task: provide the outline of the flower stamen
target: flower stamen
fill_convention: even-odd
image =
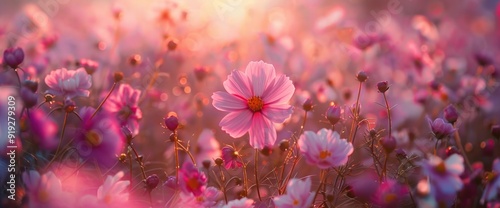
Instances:
[[[258,96],[252,96],[247,102],[248,106],[251,111],[256,112],[261,111],[264,105],[264,103],[262,99]]]

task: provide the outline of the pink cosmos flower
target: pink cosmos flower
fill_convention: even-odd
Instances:
[[[429,119],[427,119],[428,122],[431,128],[433,133],[437,139],[442,139],[447,137],[453,133],[454,133],[456,129],[455,128],[454,129],[452,124],[446,122],[442,119],[440,118],[438,118],[433,121]]]
[[[61,182],[54,173],[50,171],[40,176],[40,174],[36,171],[29,171],[23,173],[22,178],[26,188],[29,201],[29,207],[39,208],[48,207],[62,207],[60,208],[71,206],[72,202],[71,196],[63,191]]]
[[[274,203],[277,208],[287,208],[291,207],[296,208],[306,208],[310,207],[313,202],[314,192],[310,192],[311,186],[311,179],[307,177],[305,181],[295,178],[290,180],[287,186],[287,194],[280,196],[274,198]]]
[[[125,141],[124,136],[115,118],[105,111],[98,112],[95,117],[91,117],[95,110],[94,108],[88,107],[83,107],[80,111],[80,116],[82,119],[82,124],[81,129],[76,132],[75,142],[74,144],[80,156],[85,159],[90,159],[90,161],[95,161],[104,166],[110,166],[114,164],[116,160],[116,155],[120,154],[123,148]]]
[[[257,62],[249,62],[244,73],[236,70],[231,73],[223,84],[227,92],[215,92],[212,96],[213,102],[213,106],[220,111],[229,112],[220,122],[222,129],[232,137],[237,138],[242,136],[249,131],[250,145],[254,148],[261,149],[265,146],[273,146],[276,140],[276,130],[273,123],[282,123],[291,115],[293,108],[288,103],[294,92],[295,88],[291,80],[285,75],[276,76],[274,66],[261,61]]]
[[[233,200],[228,202],[226,205],[222,206],[222,208],[250,208],[254,207],[254,200],[243,197],[245,198],[237,199]]]
[[[224,162],[224,167],[227,169],[233,169],[238,168],[243,166],[243,164],[238,158],[238,154],[233,147],[229,146],[226,146],[221,149],[222,154],[221,156]]]
[[[130,185],[130,181],[126,180],[120,180],[125,174],[121,171],[113,176],[108,175],[106,179],[103,184],[98,188],[96,196],[92,195],[87,195],[81,198],[79,203],[80,207],[123,207],[129,198],[129,194],[126,188]]]
[[[180,187],[183,192],[188,194],[192,193],[196,197],[202,195],[205,190],[207,183],[207,179],[204,173],[199,171],[192,163],[186,162],[179,171],[179,185]]]
[[[204,190],[202,194],[198,196],[193,195],[193,193],[188,193],[182,192],[180,195],[180,201],[177,207],[185,207],[200,208],[211,207],[215,207],[216,204],[220,194],[220,191],[216,188],[212,187],[208,187],[208,188]]]
[[[347,142],[345,139],[341,139],[339,133],[323,128],[317,132],[317,134],[311,131],[306,131],[300,138],[298,142],[300,150],[309,164],[318,166],[321,169],[325,169],[333,167],[337,167],[346,164],[349,155],[351,155],[353,151],[353,147],[351,143]]]
[[[81,96],[88,97],[90,93],[89,89],[92,84],[91,80],[91,76],[86,72],[84,68],[79,68],[76,70],[67,70],[66,68],[62,68],[51,72],[45,78],[45,82],[50,89],[47,92],[57,96],[63,96],[66,98],[72,98],[77,96]]]
[[[497,158],[493,163],[492,171],[490,176],[489,177],[490,179],[485,188],[483,194],[481,198],[481,203],[483,204],[490,201],[497,199],[498,200],[499,199],[500,185],[500,181],[499,177],[500,171],[500,159]]]
[[[55,148],[59,142],[57,133],[58,131],[58,127],[56,123],[41,110],[37,109],[33,109],[27,119],[28,128],[36,142],[40,147],[47,150],[51,150]]]
[[[457,154],[453,154],[444,161],[440,158],[436,156],[432,155],[429,156],[429,160],[425,163],[422,164],[423,169],[425,174],[429,177],[431,189],[435,189],[434,193],[438,194],[449,195],[456,195],[457,192],[462,189],[463,183],[460,177],[464,170],[464,162],[463,157]]]
[[[137,135],[139,131],[139,125],[138,121],[142,118],[142,112],[138,105],[139,100],[141,91],[133,88],[127,84],[121,84],[110,96],[106,102],[103,107],[106,110],[111,113],[116,114],[120,122],[121,126],[126,126],[129,128],[133,135]]]

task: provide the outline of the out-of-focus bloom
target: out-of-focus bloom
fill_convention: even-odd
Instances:
[[[311,186],[311,182],[310,178],[306,178],[305,181],[298,179],[294,178],[289,181],[287,188],[287,193],[281,196],[275,197],[273,201],[277,208],[291,207],[298,208],[306,208],[310,207],[313,202],[314,192],[310,192]]]
[[[491,133],[496,139],[500,139],[500,125],[493,125],[491,128]]]
[[[20,91],[20,95],[25,107],[27,108],[31,108],[37,104],[38,100],[38,95],[30,90],[29,88],[23,86]]]
[[[133,135],[137,135],[139,132],[139,125],[138,121],[142,118],[142,112],[138,105],[139,100],[141,91],[133,88],[127,84],[121,84],[118,89],[113,92],[105,103],[103,107],[106,110],[111,113],[116,114],[120,122],[121,126],[126,126],[129,128]]]
[[[84,207],[123,207],[129,199],[129,194],[126,188],[130,185],[130,181],[126,180],[120,180],[125,174],[121,171],[113,176],[108,175],[106,179],[103,184],[98,188],[96,196],[92,195],[87,195],[81,198],[79,202],[79,206],[83,208]]]
[[[51,72],[45,78],[45,82],[50,89],[47,92],[57,96],[63,96],[66,98],[72,98],[77,96],[81,96],[88,97],[90,93],[89,89],[92,85],[91,76],[86,72],[84,68],[79,68],[76,70],[67,70],[66,68],[62,68]]]
[[[62,190],[62,186],[61,182],[54,173],[50,171],[40,176],[40,174],[36,171],[28,171],[23,173],[23,182],[27,190],[27,194],[29,199],[29,207],[39,208],[50,207],[65,207],[72,206],[72,200],[69,195]]]
[[[330,123],[330,124],[334,125],[340,121],[341,117],[341,109],[340,107],[335,105],[332,105],[328,107],[326,113],[326,118]]]
[[[409,192],[405,185],[400,184],[396,181],[392,180],[387,180],[380,184],[377,191],[376,190],[375,195],[373,199],[373,203],[380,206],[381,207],[401,207],[404,200],[404,198]]]
[[[454,195],[463,187],[463,183],[460,177],[464,170],[463,157],[457,154],[454,154],[443,161],[442,159],[438,157],[433,155],[429,155],[429,160],[422,164],[423,170],[425,174],[429,177],[431,185],[431,189],[436,189],[436,193],[440,193],[446,195]]]
[[[78,61],[78,65],[84,68],[88,74],[92,75],[97,69],[99,65],[100,64],[92,60],[88,59],[81,59]]]
[[[3,59],[4,63],[14,69],[18,68],[19,64],[21,64],[23,61],[25,56],[24,53],[23,49],[19,47],[15,48],[9,48],[4,51],[3,55]]]
[[[203,161],[211,161],[220,156],[221,155],[220,146],[219,142],[215,139],[213,131],[210,129],[204,129],[198,138],[197,144],[197,148],[196,157],[197,165],[200,166],[202,165]]]
[[[200,208],[213,207],[216,205],[220,192],[219,190],[213,187],[208,187],[208,188],[204,190],[202,194],[198,196],[193,195],[193,193],[186,193],[184,192],[180,194],[180,201],[178,205],[178,207],[187,207]]]
[[[231,169],[242,167],[243,165],[243,163],[238,159],[238,155],[237,151],[235,151],[233,147],[229,146],[224,146],[221,151],[222,155],[222,158],[224,162],[224,167],[227,169],[233,168]]]
[[[343,165],[347,162],[349,155],[353,153],[353,148],[352,144],[348,142],[344,139],[341,139],[339,133],[323,128],[317,132],[317,134],[311,131],[306,131],[300,138],[298,142],[299,147],[302,154],[306,159],[306,161],[310,164],[318,166],[321,169],[326,169]]]
[[[226,205],[222,206],[222,208],[250,208],[254,207],[254,200],[243,197],[245,198],[237,199],[233,200],[228,202]]]
[[[28,128],[35,141],[40,148],[48,150],[52,150],[57,146],[58,142],[57,134],[58,130],[57,124],[41,110],[37,109],[33,109],[30,114],[27,118]]]
[[[149,192],[150,191],[156,188],[160,181],[160,179],[157,174],[153,174],[147,177],[145,182],[146,186],[146,188]]]
[[[391,153],[392,152],[396,149],[397,146],[397,142],[394,136],[388,136],[381,138],[379,141],[380,144],[387,154]]]
[[[291,115],[293,108],[288,103],[294,92],[295,88],[291,80],[285,75],[276,75],[273,65],[261,62],[250,62],[246,68],[245,73],[236,70],[231,73],[223,84],[227,92],[215,92],[212,96],[214,107],[219,110],[229,112],[220,122],[222,129],[235,138],[241,137],[248,131],[252,148],[261,149],[265,146],[273,146],[276,140],[276,130],[273,123],[282,123]]]
[[[452,124],[456,122],[458,119],[458,113],[456,109],[453,105],[448,105],[444,110],[444,117],[448,122]]]
[[[483,192],[483,194],[481,198],[481,204],[497,199],[498,200],[499,199],[500,187],[500,182],[499,178],[500,170],[500,159],[497,158],[493,163],[492,172],[488,173],[486,178],[487,182],[486,186]]]
[[[453,128],[452,124],[448,123],[447,123],[443,120],[444,119],[438,118],[433,121],[432,121],[429,119],[427,119],[429,124],[431,128],[433,133],[437,139],[442,139],[447,137],[453,133],[454,133],[456,129],[454,128]]]
[[[94,108],[89,107],[85,107],[80,110],[80,115],[82,119],[82,125],[80,130],[76,134],[75,146],[80,156],[86,159],[96,160],[100,165],[109,166],[113,165],[116,160],[116,155],[120,154],[123,148],[125,140],[124,136],[115,118],[105,111],[102,111],[96,114],[93,118],[91,117],[95,110]]]
[[[204,173],[199,171],[192,163],[186,162],[179,171],[179,185],[182,191],[187,194],[191,194],[191,193],[195,196],[200,196],[205,190],[207,183],[207,179]]]

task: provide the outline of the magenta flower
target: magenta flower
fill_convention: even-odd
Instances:
[[[425,174],[429,177],[431,188],[436,190],[432,191],[437,194],[450,195],[455,195],[458,191],[462,189],[463,183],[460,177],[464,170],[463,157],[457,154],[453,154],[444,161],[440,158],[433,155],[429,155],[429,160],[425,163],[422,164],[423,169]]]
[[[498,200],[499,199],[500,187],[500,182],[499,178],[500,170],[500,159],[497,158],[493,163],[492,172],[488,174],[487,180],[488,178],[488,183],[487,183],[482,196],[481,199],[481,203],[484,204],[485,202],[489,202],[496,199]]]
[[[127,84],[121,84],[118,89],[113,92],[108,99],[104,105],[103,108],[109,112],[115,114],[118,118],[120,122],[121,126],[126,126],[129,128],[133,135],[137,135],[139,131],[139,125],[138,121],[142,118],[142,112],[138,105],[139,100],[141,91],[133,88]]]
[[[222,154],[222,158],[224,162],[224,167],[227,169],[233,169],[238,168],[243,166],[243,163],[238,159],[238,155],[237,151],[235,151],[233,147],[229,146],[226,146],[222,148],[221,152]]]
[[[298,142],[299,147],[301,152],[304,156],[306,160],[309,164],[318,166],[321,169],[326,169],[340,166],[346,164],[349,155],[351,155],[353,151],[353,147],[351,143],[347,142],[345,139],[341,139],[339,133],[324,128],[317,132],[317,134],[311,131],[306,131],[300,138]]]
[[[86,72],[84,68],[79,68],[76,70],[67,70],[66,68],[62,68],[51,72],[45,78],[45,82],[50,89],[47,92],[57,96],[63,96],[66,98],[72,98],[77,96],[81,96],[88,97],[90,93],[89,89],[92,84],[91,80],[91,76]]]
[[[443,119],[439,118],[438,118],[433,121],[432,122],[429,118],[428,121],[433,133],[437,139],[442,139],[447,137],[454,133],[456,129],[452,127],[454,126],[453,125],[449,123],[446,123]]]
[[[112,166],[116,160],[116,155],[120,155],[124,145],[125,139],[123,134],[115,118],[105,111],[101,111],[92,118],[91,117],[95,110],[94,108],[88,107],[83,107],[80,111],[80,115],[82,119],[82,125],[80,130],[76,134],[75,146],[80,156],[85,159],[95,160],[100,164],[104,166]]]
[[[246,68],[245,73],[236,70],[231,73],[223,84],[227,92],[215,92],[212,96],[213,102],[213,106],[220,111],[229,112],[219,123],[223,130],[228,133],[231,137],[237,138],[242,136],[248,131],[250,140],[250,145],[254,148],[261,149],[265,146],[273,146],[276,140],[276,130],[273,123],[282,123],[291,115],[293,108],[288,103],[294,92],[295,88],[291,80],[285,75],[276,76],[274,66],[260,61],[258,62],[250,62]]]
[[[179,171],[179,185],[181,189],[184,193],[190,194],[191,193],[195,196],[200,196],[205,190],[207,183],[207,179],[204,173],[199,171],[192,163],[186,162],[188,163],[184,163],[182,167]]]
[[[310,207],[313,202],[314,192],[310,192],[311,186],[311,182],[310,178],[306,178],[305,181],[298,179],[294,178],[289,181],[287,187],[287,191],[286,195],[279,196],[274,198],[274,203],[277,208],[286,208],[290,207],[297,208],[306,208]]]
[[[58,142],[58,127],[56,123],[41,110],[36,108],[31,111],[29,116],[27,116],[27,120],[28,128],[35,141],[42,149],[51,150],[57,146]]]
[[[207,187],[203,192],[203,193],[198,196],[193,195],[193,193],[186,193],[182,192],[180,195],[180,201],[177,207],[191,207],[196,208],[215,207],[216,203],[220,194],[220,192],[217,188],[211,187]]]

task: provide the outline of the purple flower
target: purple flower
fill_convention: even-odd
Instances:
[[[289,181],[287,188],[287,194],[280,196],[274,198],[274,203],[277,208],[291,207],[302,208],[306,208],[310,207],[313,202],[314,192],[310,192],[311,186],[311,179],[307,177],[305,181],[298,179],[294,178]]]
[[[207,179],[204,173],[199,171],[192,163],[186,162],[188,163],[184,163],[182,167],[179,171],[179,185],[181,189],[184,193],[189,194],[191,193],[195,196],[200,196],[204,191],[206,187],[207,183]]]
[[[443,161],[442,159],[436,156],[432,155],[429,156],[429,160],[422,165],[424,173],[429,177],[431,188],[435,188],[437,193],[441,193],[446,195],[450,195],[455,194],[463,187],[463,183],[460,177],[464,170],[463,157],[457,154],[454,154]]]
[[[327,120],[331,123],[330,124],[334,125],[340,121],[341,117],[341,108],[335,105],[332,105],[327,108],[326,115]]]
[[[104,105],[103,108],[109,112],[115,114],[118,118],[120,122],[121,126],[127,126],[134,136],[139,133],[139,125],[138,121],[142,118],[142,112],[138,105],[139,100],[141,92],[140,90],[133,89],[130,85],[126,84],[121,84],[118,89],[113,92],[108,99]]]
[[[80,111],[80,115],[82,119],[82,125],[80,130],[76,134],[75,144],[80,156],[86,159],[95,160],[100,164],[104,166],[108,166],[112,165],[116,159],[116,155],[120,154],[123,148],[125,139],[115,118],[105,111],[101,111],[92,118],[91,117],[95,110],[94,108],[88,107],[83,107]]]
[[[446,123],[443,119],[439,118],[438,118],[433,121],[432,122],[429,118],[428,121],[433,133],[437,139],[442,139],[449,136],[453,133],[454,133],[456,129],[454,128],[453,128],[452,124],[448,123]]]
[[[58,132],[58,127],[54,121],[49,117],[41,110],[35,108],[31,112],[30,110],[30,114],[27,118],[28,129],[30,130],[31,134],[35,140],[35,141],[40,148],[48,150],[52,150],[57,146],[58,142],[57,134]]]
[[[457,111],[455,107],[454,106],[450,104],[445,108],[443,114],[444,112],[444,117],[448,122],[452,124],[456,122],[458,120],[458,116],[459,116]]]
[[[388,180],[383,182],[382,182],[375,193],[374,197],[373,202],[381,207],[398,207],[402,206],[402,202],[404,201],[404,197],[409,193],[408,189],[403,185],[394,180]]]
[[[243,164],[238,158],[238,152],[234,150],[234,148],[230,146],[226,146],[222,148],[221,152],[222,154],[222,158],[224,162],[224,167],[227,169],[233,169],[238,168],[243,166]]]
[[[18,68],[19,64],[20,64],[23,62],[24,58],[24,51],[19,47],[15,48],[9,48],[4,51],[3,57],[4,63],[14,69]]]
[[[76,70],[67,70],[66,68],[62,68],[51,72],[45,78],[45,82],[50,89],[46,92],[58,96],[63,96],[66,98],[72,98],[77,96],[81,96],[88,97],[90,93],[89,89],[92,84],[91,80],[91,76],[86,72],[84,68],[79,68]]]
[[[180,194],[180,203],[176,206],[179,207],[193,207],[197,208],[214,207],[220,194],[219,190],[213,187],[209,187],[203,191],[203,193],[198,196],[193,195],[193,193],[184,193],[184,192]]]

